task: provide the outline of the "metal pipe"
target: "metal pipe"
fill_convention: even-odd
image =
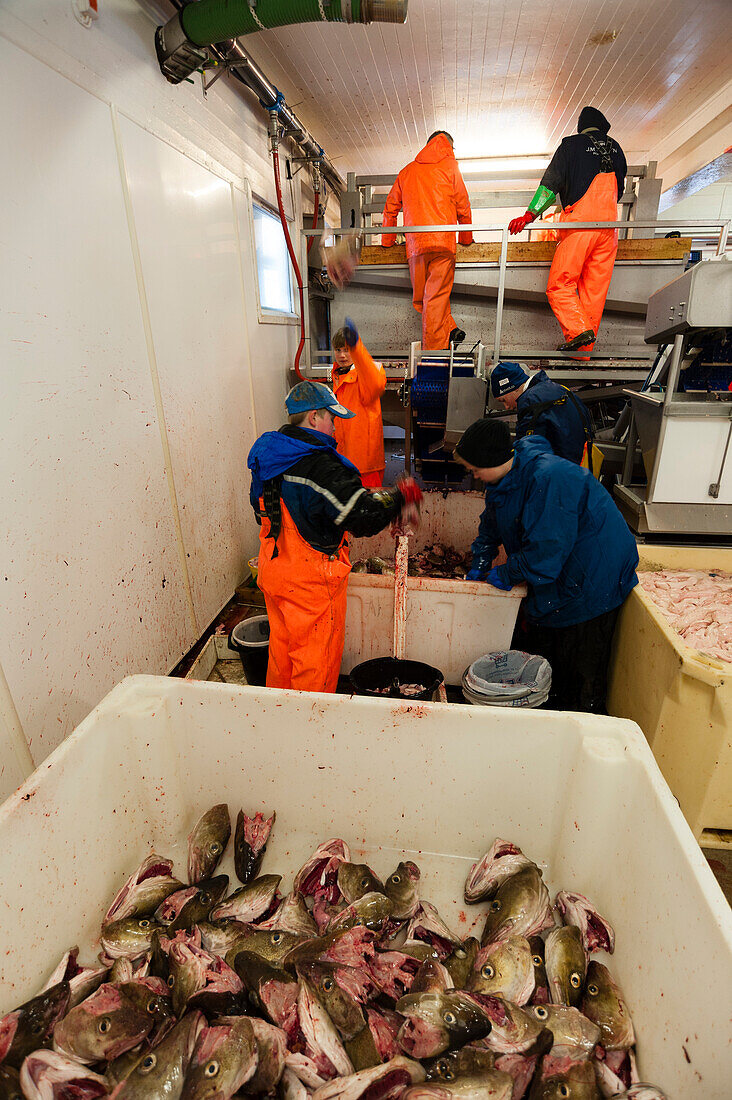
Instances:
[[[286,136],[294,141],[306,155],[319,161],[322,175],[337,194],[345,190],[345,183],[330,159],[298,117],[287,105],[282,94],[236,40],[208,47],[208,53],[229,69],[234,77],[257,95],[261,105],[268,111],[275,109]],[[187,6],[186,0],[171,0],[179,12]]]
[[[505,223],[491,225],[483,224],[455,224],[424,225],[414,226],[410,225],[359,227],[359,232],[366,235],[373,235],[385,232],[401,234],[417,232],[502,232],[505,227]],[[674,222],[666,221],[640,221],[632,223],[632,228],[647,228],[670,229],[681,227],[708,230],[695,235],[701,237],[719,237],[720,231],[729,226],[729,222],[721,220],[704,220],[678,219]],[[570,230],[578,229],[621,228],[628,228],[627,221],[608,221],[551,223],[552,227]],[[347,227],[334,227],[328,231],[335,235],[341,235],[353,231]],[[534,222],[530,228],[535,229],[541,227]]]
[[[504,301],[506,274],[508,235],[508,227],[504,226],[502,231],[499,273],[499,280],[497,296],[497,300],[496,323],[494,341],[494,354],[493,361],[497,364],[499,360],[500,346],[502,330],[502,317]]]

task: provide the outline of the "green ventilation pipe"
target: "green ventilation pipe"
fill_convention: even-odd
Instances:
[[[168,23],[157,28],[155,42],[160,69],[171,83],[180,83],[209,60],[204,48],[262,30],[307,22],[352,23],[367,24],[371,22],[404,23],[407,17],[407,0],[201,0],[185,5]]]
[[[189,40],[198,46],[205,46],[261,30],[296,24],[318,21],[367,24],[373,22],[405,23],[407,14],[407,0],[251,0],[199,0],[199,2],[187,5],[180,14],[181,24]]]

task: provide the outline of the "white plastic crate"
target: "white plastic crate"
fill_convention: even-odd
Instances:
[[[521,598],[526,593],[523,584],[506,594],[485,583],[423,577],[409,577],[407,591],[405,658],[430,664],[442,671],[448,684],[459,684],[465,669],[474,660],[489,651],[509,649]],[[394,578],[353,572],[349,577],[344,651],[341,672],[347,675],[356,664],[375,658],[393,655]],[[427,491],[424,495],[420,527],[416,535],[408,540],[410,555],[441,541],[465,553],[478,533],[479,519],[485,505],[483,493]],[[394,539],[386,531],[371,539],[353,539],[350,556],[352,561],[373,556],[394,557]]]
[[[0,809],[0,880],[3,884],[0,965],[0,1014],[36,993],[67,947],[79,942],[83,962],[91,958],[102,915],[118,888],[150,850],[175,856],[177,873],[185,874],[185,837],[199,815],[214,802],[228,801],[231,812],[277,809],[277,821],[264,866],[290,879],[318,841],[340,835],[381,874],[388,874],[400,858],[414,858],[422,869],[422,896],[434,902],[453,928],[467,935],[486,908],[463,906],[462,888],[467,869],[497,835],[512,840],[541,865],[551,890],[576,889],[588,895],[615,926],[618,948],[609,963],[627,998],[637,1030],[641,1075],[662,1085],[671,1100],[728,1100],[732,1071],[728,1044],[732,986],[732,920],[729,909],[636,724],[624,720],[548,712],[522,712],[278,691],[141,676],[123,680]]]

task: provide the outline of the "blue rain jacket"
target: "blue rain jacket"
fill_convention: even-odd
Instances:
[[[581,463],[585,443],[592,440],[592,431],[590,415],[579,399],[569,394],[566,388],[550,380],[543,369],[533,376],[529,385],[517,400],[517,417],[516,438],[521,438],[529,434],[540,434],[548,440],[555,454],[577,464]],[[536,406],[558,401],[562,402],[540,410]]]
[[[528,621],[550,627],[564,627],[587,621],[618,607],[637,583],[638,555],[635,540],[609,494],[589,471],[554,455],[547,440],[537,434],[516,441],[513,467],[500,482],[486,489],[486,507],[481,517],[478,536],[472,545],[473,567],[487,573],[501,543],[505,548],[509,560],[497,569],[500,579],[513,585],[526,581],[529,591],[524,607]]]

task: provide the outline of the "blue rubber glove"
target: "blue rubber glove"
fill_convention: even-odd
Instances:
[[[349,317],[345,317],[344,328],[344,333],[347,344],[351,348],[355,347],[359,340],[359,336],[357,328],[353,320]]]
[[[509,591],[514,586],[509,582],[502,581],[499,571],[499,567],[494,567],[488,573],[486,579],[487,582],[498,589],[505,591]]]
[[[486,573],[485,569],[479,568],[473,568],[467,572],[466,576],[466,580],[473,581],[479,581],[485,578]]]

